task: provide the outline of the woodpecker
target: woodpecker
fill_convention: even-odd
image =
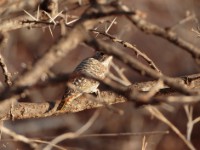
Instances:
[[[109,71],[110,65],[113,57],[103,53],[99,51],[97,51],[93,57],[87,58],[82,61],[75,69],[69,79],[67,84],[72,86],[68,86],[63,97],[61,102],[59,106],[58,105],[58,110],[63,110],[67,109],[66,105],[69,103],[70,103],[75,99],[82,95],[84,93],[97,93],[98,91],[99,81],[95,80],[95,78],[102,80],[104,79]]]

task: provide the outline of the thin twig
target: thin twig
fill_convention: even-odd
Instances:
[[[99,111],[96,111],[93,115],[83,127],[82,127],[74,133],[65,133],[60,135],[55,138],[50,142],[52,144],[47,146],[43,149],[46,150],[51,150],[52,146],[50,145],[57,145],[55,144],[59,143],[64,140],[68,139],[72,139],[77,137],[81,134],[82,134],[92,126],[95,121],[99,116]]]
[[[9,86],[13,85],[12,84],[12,82],[11,78],[12,78],[11,74],[8,70],[7,66],[3,58],[2,54],[0,54],[0,67],[2,68],[3,74],[5,78],[5,83]],[[4,48],[4,44],[8,42],[5,41],[7,41],[6,36],[7,35],[2,33],[2,37],[1,36],[0,38],[2,38],[2,42],[1,40],[0,43],[1,48],[0,46],[0,48],[3,49]]]
[[[176,133],[179,137],[187,146],[190,150],[196,150],[196,149],[192,144],[191,142],[187,140],[183,134],[178,130],[176,126],[175,126],[161,113],[156,107],[152,106],[149,106],[145,107],[152,115],[167,125]]]
[[[192,44],[186,41],[180,37],[174,32],[169,29],[165,29],[157,25],[147,21],[140,16],[139,14],[135,13],[134,15],[130,16],[126,16],[134,25],[142,31],[149,34],[152,34],[167,40],[173,44],[181,48],[191,54],[194,59],[195,57],[195,61],[196,59],[197,64],[200,64],[200,59],[199,61],[200,55],[200,49]],[[126,11],[130,11],[130,9],[125,5],[121,5],[123,4],[119,5],[118,4],[118,9],[121,10]],[[135,12],[137,12],[136,10]]]
[[[195,14],[189,14],[191,15],[187,15],[186,17],[179,21],[171,27],[168,28],[171,30],[173,30],[181,25],[182,25],[188,22],[188,21],[192,21],[190,20],[195,19]]]
[[[83,134],[76,138],[85,138],[92,137],[90,138],[97,137],[113,137],[128,136],[137,136],[152,135],[165,134],[169,134],[169,131],[150,131],[152,132],[147,132],[133,133],[129,132],[125,133],[109,133],[93,134]]]
[[[146,136],[144,136],[142,142],[142,150],[146,150],[148,142],[146,140]]]
[[[188,121],[187,124],[187,140],[190,141],[191,141],[191,136],[194,124],[193,123],[193,106],[187,105],[184,106],[184,107]]]
[[[107,37],[113,41],[114,42],[116,42],[122,44],[123,46],[128,48],[134,51],[137,57],[141,56],[141,58],[147,62],[151,68],[155,69],[156,71],[161,72],[152,60],[144,53],[140,51],[137,47],[132,45],[132,44],[117,38],[118,37],[113,37],[115,36],[108,34],[110,33],[103,32],[93,29],[90,30],[97,33],[98,33]]]
[[[38,145],[36,143],[32,141],[28,138],[22,135],[16,133],[3,126],[1,126],[1,131],[6,134],[10,136],[15,139],[15,140],[20,141],[29,145],[34,149],[37,149]]]
[[[116,72],[117,72],[121,79],[125,82],[127,86],[130,85],[131,85],[131,83],[128,79],[124,74],[124,70],[126,70],[124,68],[120,68],[115,64],[112,62],[111,61],[111,65]]]

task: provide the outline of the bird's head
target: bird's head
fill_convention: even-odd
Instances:
[[[101,63],[105,66],[109,66],[113,58],[113,56],[109,55],[106,54],[101,51],[96,51],[95,56],[94,54],[94,58],[101,62],[103,62]]]

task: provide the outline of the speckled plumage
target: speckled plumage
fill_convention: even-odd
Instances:
[[[65,109],[65,104],[72,101],[83,94],[84,93],[92,93],[97,92],[99,84],[99,82],[92,78],[104,79],[109,70],[110,63],[112,60],[112,56],[109,56],[104,54],[100,52],[96,52],[95,56],[84,60],[79,64],[73,72],[71,78],[68,82],[68,84],[72,85],[73,87],[74,88],[68,87],[67,88],[64,95],[63,96],[63,103],[60,109],[62,110]]]

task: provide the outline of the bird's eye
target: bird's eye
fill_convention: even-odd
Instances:
[[[96,53],[94,57],[96,59],[100,60],[104,59],[105,55],[104,53],[100,51],[96,51]]]
[[[99,55],[102,56],[105,54],[102,52],[101,51]]]

